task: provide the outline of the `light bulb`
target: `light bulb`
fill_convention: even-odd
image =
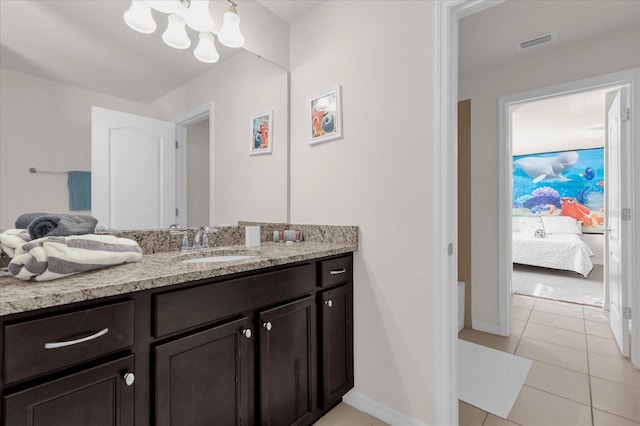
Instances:
[[[146,0],[147,5],[153,9],[163,13],[170,14],[175,12],[178,6],[178,0]]]
[[[207,32],[199,32],[199,41],[198,45],[194,51],[194,56],[199,60],[206,63],[216,63],[219,59],[219,55],[216,49],[214,41],[214,34]]]
[[[154,20],[149,7],[143,0],[132,0],[131,6],[124,14],[124,21],[132,29],[141,33],[148,34],[152,33],[156,30],[157,26]]]
[[[185,49],[190,46],[191,42],[186,32],[184,19],[180,16],[176,14],[172,14],[168,16],[168,26],[162,36],[163,41],[169,46],[178,49]]]
[[[218,34],[219,41],[224,45],[228,47],[235,48],[242,47],[244,43],[244,38],[240,31],[240,19],[235,5],[233,5],[223,14],[223,25],[221,30]]]
[[[190,6],[187,11],[185,17],[186,24],[193,29],[200,32],[212,32],[214,28],[214,22],[209,12],[209,0],[191,0]]]

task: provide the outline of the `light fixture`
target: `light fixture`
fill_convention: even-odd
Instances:
[[[219,59],[219,55],[215,47],[214,38],[213,34],[208,32],[199,32],[199,42],[197,46],[194,50],[194,56],[199,60],[206,63],[216,63]]]
[[[188,26],[193,29],[200,32],[212,32],[214,28],[214,22],[209,12],[209,0],[191,0],[190,6],[187,11],[185,16],[185,20]]]
[[[228,10],[223,14],[223,25],[221,30],[218,34],[218,38],[221,43],[227,47],[236,48],[243,46],[244,42],[244,38],[240,31],[240,18],[237,12],[237,5],[234,3],[228,0],[231,4]]]
[[[157,26],[152,16],[150,7],[142,0],[132,0],[131,6],[124,14],[124,18],[125,22],[128,26],[136,31],[146,34],[152,33],[156,30]]]
[[[168,15],[168,24],[166,29],[162,36],[163,41],[169,46],[178,49],[186,49],[191,45],[191,41],[187,34],[185,27],[185,21],[183,17],[176,13]]]
[[[162,36],[163,41],[168,45],[177,49],[186,49],[190,47],[191,40],[186,30],[186,25],[199,33],[199,42],[194,51],[194,56],[202,62],[211,63],[218,61],[219,55],[215,46],[215,39],[213,32],[215,26],[214,21],[209,11],[209,0],[133,0],[131,5],[124,15],[124,19],[127,25],[136,31],[146,34],[154,33],[157,26],[152,14],[152,9],[168,15],[167,19],[168,25]],[[243,46],[244,40],[239,28],[240,20],[237,10],[237,4],[230,0],[226,0],[231,4],[228,11],[223,14],[223,25],[218,35],[219,42],[228,47],[237,48]]]

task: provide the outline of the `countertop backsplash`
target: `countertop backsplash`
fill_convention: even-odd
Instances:
[[[273,242],[273,232],[283,229],[289,230],[302,229],[304,241],[323,243],[342,243],[358,245],[358,226],[312,225],[298,225],[294,224],[241,221],[236,225],[215,227],[217,232],[207,234],[210,247],[230,246],[245,244],[245,226],[253,226],[257,225],[261,227],[261,242]],[[144,254],[158,253],[176,251],[180,250],[182,235],[173,235],[167,230],[158,230],[105,231],[100,233],[135,240],[140,246]],[[187,231],[190,244],[193,240],[194,228],[180,228],[179,231]]]

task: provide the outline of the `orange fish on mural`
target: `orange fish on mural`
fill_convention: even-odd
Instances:
[[[571,217],[577,220],[583,222],[587,226],[595,226],[597,222],[591,215],[590,209],[583,205],[577,202],[575,198],[569,197],[565,197],[560,199],[561,205],[560,216],[566,216]]]

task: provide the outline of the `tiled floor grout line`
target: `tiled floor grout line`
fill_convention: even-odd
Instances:
[[[552,389],[546,390],[538,388],[527,384],[522,385],[535,390],[582,406],[589,409],[588,413],[591,416],[584,419],[591,419],[586,423],[592,426],[596,426],[593,390],[593,384],[592,379],[597,376],[592,376],[591,370],[593,362],[590,351],[591,346],[589,342],[589,336],[593,335],[594,338],[603,339],[608,337],[595,334],[591,334],[587,333],[587,321],[591,321],[587,317],[586,309],[582,305],[580,310],[572,310],[574,314],[581,313],[581,318],[570,315],[566,315],[560,308],[555,312],[549,312],[535,309],[543,307],[544,302],[554,302],[534,297],[528,297],[525,300],[533,299],[530,307],[522,306],[529,304],[522,302],[522,305],[514,306],[520,309],[529,309],[529,311],[524,319],[520,319],[524,324],[520,332],[517,337],[515,346],[511,353],[515,354],[518,350],[530,323],[556,329],[560,331],[568,331],[574,333],[580,333],[583,337],[587,366],[586,372],[588,389],[588,403],[585,402],[587,398],[582,398],[582,401],[578,401],[565,396],[554,393]],[[582,332],[571,329],[567,329],[556,325],[544,324],[539,324],[531,320],[535,311],[545,314],[550,314],[560,316],[567,318],[582,319]],[[592,353],[602,357],[617,359],[605,353],[597,352],[601,344],[599,340],[594,340],[593,344],[596,351]],[[533,362],[549,365],[582,374],[586,373],[568,368],[559,366],[552,363],[547,363],[543,361],[538,361],[528,358]],[[616,416],[634,423],[634,420],[621,415],[608,409],[603,410],[607,415]],[[529,339],[538,341],[547,344],[553,344],[577,350],[583,350],[577,348],[534,338],[528,337]],[[481,424],[485,426],[491,421],[489,412],[485,412]],[[613,383],[620,385],[624,385],[618,381],[607,378],[599,378],[597,379]],[[602,334],[600,328],[594,328],[592,333],[598,333]],[[500,350],[508,353],[509,346]],[[507,418],[507,422],[518,424]],[[591,322],[601,322],[606,324],[606,322],[595,320]],[[569,321],[577,326],[576,321]],[[635,386],[625,385],[631,387],[635,389]],[[561,321],[557,324],[563,324]]]
[[[591,378],[591,366],[589,352],[589,345],[587,337],[586,326],[586,316],[583,320],[585,333],[585,342],[586,348],[587,364],[588,380],[589,392],[590,404],[591,418],[592,426],[595,426],[594,410],[593,401],[592,387]],[[584,316],[584,306],[583,309],[583,318]]]

